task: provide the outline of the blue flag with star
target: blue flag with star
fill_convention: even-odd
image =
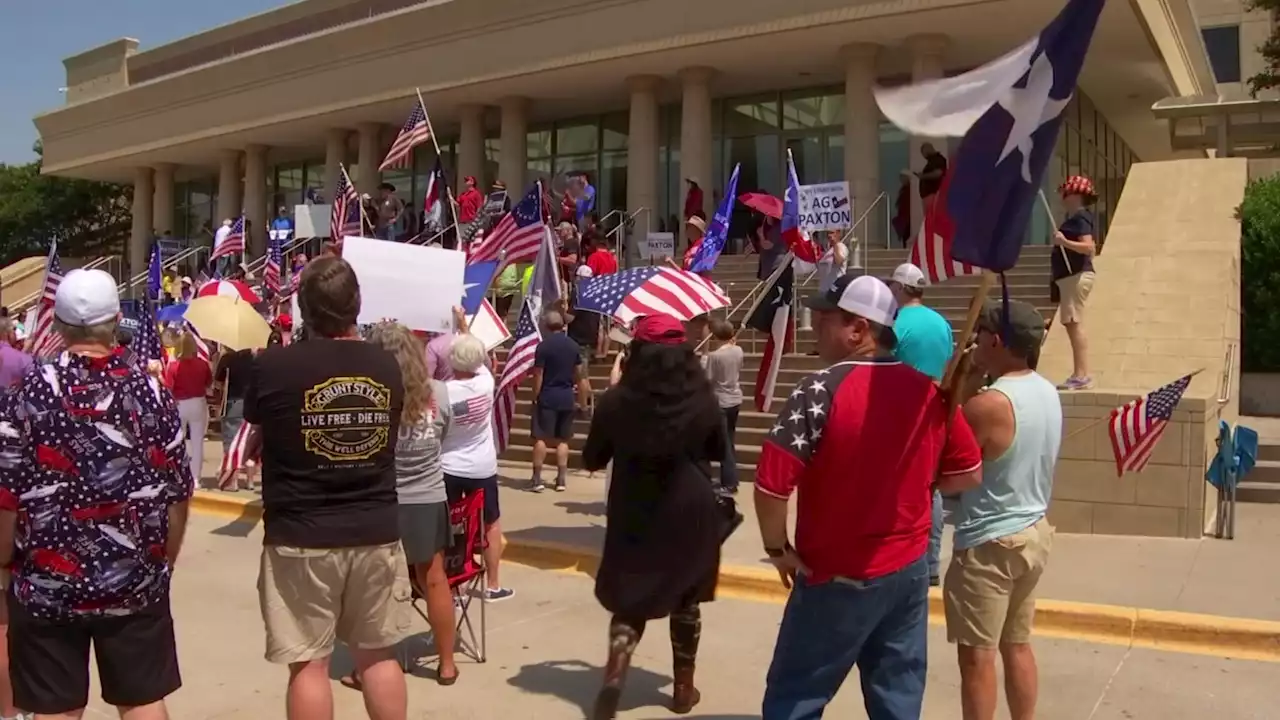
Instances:
[[[161,247],[159,242],[153,242],[149,260],[147,276],[147,298],[153,300],[159,299],[162,293],[163,288]]]
[[[688,270],[695,273],[712,271],[725,244],[729,227],[730,216],[736,201],[736,192],[740,168],[740,163],[735,166],[731,175],[726,192],[707,229],[705,236],[694,257]]]
[[[475,314],[479,309],[491,284],[500,262],[496,261],[482,262],[466,265],[464,269],[464,295],[462,299],[462,307],[468,316]]]

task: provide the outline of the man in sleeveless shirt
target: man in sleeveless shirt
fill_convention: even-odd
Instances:
[[[954,553],[943,587],[948,640],[958,645],[963,720],[994,720],[997,703],[996,656],[1002,658],[1011,720],[1033,719],[1037,692],[1037,668],[1030,643],[1035,610],[1035,592],[1052,546],[1054,531],[1045,518],[1062,435],[1062,410],[1056,387],[1034,371],[1045,331],[1043,318],[1033,306],[1020,302],[1009,303],[1007,320],[999,303],[988,302],[978,321],[975,366],[995,382],[964,405],[964,414],[977,438],[983,457],[981,485],[960,494],[955,519]]]

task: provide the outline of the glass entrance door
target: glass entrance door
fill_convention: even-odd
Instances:
[[[801,185],[820,183],[826,181],[826,169],[824,165],[823,138],[821,132],[808,132],[801,134],[789,134],[784,137],[784,154],[781,171],[781,187],[786,188],[786,152],[790,153],[794,161],[798,180]]]

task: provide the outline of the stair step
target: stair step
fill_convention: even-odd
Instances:
[[[1266,482],[1258,482],[1250,480],[1239,482],[1237,490],[1237,502],[1280,504],[1280,483]]]

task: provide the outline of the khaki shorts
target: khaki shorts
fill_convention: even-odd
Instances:
[[[336,639],[353,649],[373,650],[391,647],[407,637],[410,624],[411,589],[407,567],[399,542],[385,545],[334,549],[312,549],[283,546],[265,546],[262,551],[258,584],[261,611],[266,631],[266,660],[281,664],[304,662],[332,655]]]
[[[1091,291],[1095,276],[1095,272],[1087,271],[1056,280],[1060,296],[1059,311],[1059,321],[1063,324],[1072,324],[1082,322],[1085,303]]]
[[[1043,518],[1030,528],[956,553],[953,557],[945,579],[943,592],[948,641],[971,647],[994,648],[1001,644],[1022,644],[1030,642],[1035,612],[1035,590],[1046,564],[1053,542],[1054,528]]]

